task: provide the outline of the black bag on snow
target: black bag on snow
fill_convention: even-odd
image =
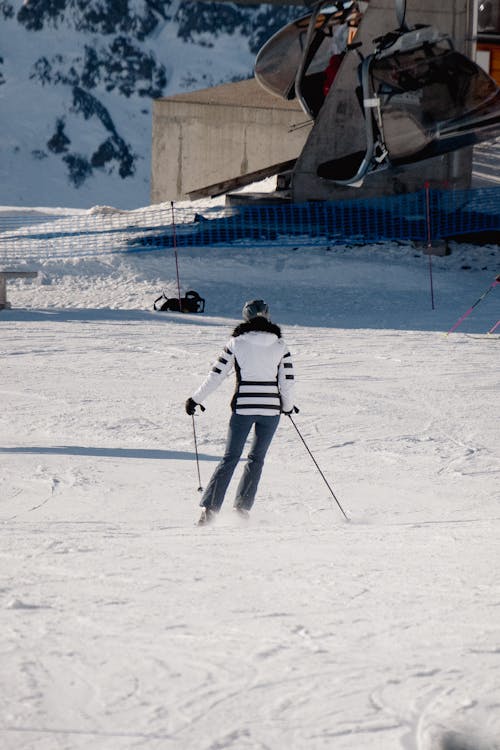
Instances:
[[[185,296],[181,298],[180,303],[178,298],[167,298],[164,292],[154,302],[154,311],[173,311],[185,313],[203,313],[205,308],[205,301],[194,289],[186,292]],[[160,299],[164,301],[158,306]]]

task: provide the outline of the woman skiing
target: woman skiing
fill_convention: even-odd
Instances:
[[[266,454],[278,425],[280,413],[291,414],[294,409],[294,376],[292,359],[279,327],[270,321],[268,305],[262,300],[252,300],[245,303],[242,311],[244,322],[238,325],[203,383],[186,401],[185,408],[188,415],[193,415],[195,411],[229,374],[233,367],[236,374],[236,387],[231,403],[232,412],[224,455],[214,472],[199,502],[203,509],[198,525],[206,525],[214,520],[222,505],[225,494],[251,429],[255,428],[247,460],[236,493],[233,509],[246,518],[254,502]]]

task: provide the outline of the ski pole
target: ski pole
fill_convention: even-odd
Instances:
[[[203,488],[201,482],[199,460],[197,442],[194,415],[192,415],[192,421],[194,441],[196,459],[198,479],[198,492],[202,492]]]
[[[446,334],[447,335],[454,331],[473,310],[494,288],[494,287],[500,283],[500,275],[498,275],[488,288],[484,292],[458,320]]]
[[[488,332],[488,334],[492,334],[500,324],[500,318],[496,323]]]
[[[345,512],[336,496],[322,471],[303,437],[291,415],[292,414],[288,414],[289,418],[306,449],[313,461],[320,474],[328,488],[331,494],[341,511],[347,521],[350,521],[350,519]]]

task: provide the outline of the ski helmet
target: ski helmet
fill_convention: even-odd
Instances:
[[[259,316],[269,319],[269,308],[265,301],[257,299],[245,302],[242,312],[243,318],[246,321]]]

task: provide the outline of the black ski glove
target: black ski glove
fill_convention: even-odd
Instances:
[[[196,410],[196,406],[200,406],[201,411],[205,411],[205,407],[200,404],[196,403],[190,396],[185,403],[185,410],[188,415],[194,415]]]
[[[294,413],[299,413],[299,408],[295,406],[293,406],[293,407],[291,410],[285,411],[283,409],[282,413],[288,416],[290,416]]]

